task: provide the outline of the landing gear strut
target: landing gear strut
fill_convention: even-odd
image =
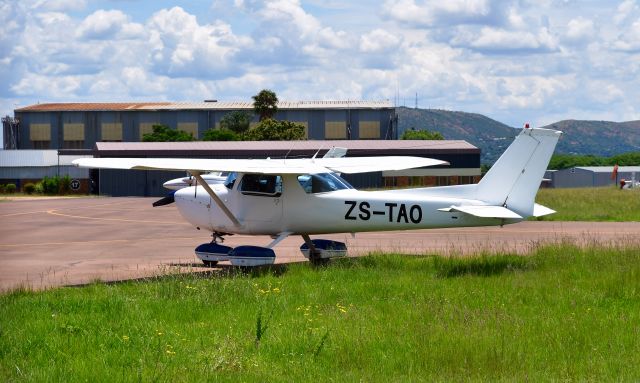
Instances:
[[[329,262],[329,258],[321,258],[320,250],[316,248],[316,247],[310,238],[308,234],[303,234],[302,237],[307,245],[309,249],[309,260],[312,265],[316,266],[320,266],[325,265]]]
[[[211,243],[214,244],[218,243],[218,241],[221,243],[225,242],[224,241],[224,236],[227,235],[234,235],[232,234],[221,232],[219,232],[215,231],[217,232],[212,232],[211,237],[212,235],[212,239]]]

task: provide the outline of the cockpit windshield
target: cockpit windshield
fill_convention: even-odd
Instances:
[[[233,187],[237,178],[237,173],[235,172],[231,172],[225,177],[227,177],[225,181],[224,180],[224,185],[229,189],[233,189]]]
[[[317,174],[307,174],[298,176],[298,181],[307,194],[311,194],[328,192],[346,189],[354,189],[350,184],[335,173],[319,173]]]

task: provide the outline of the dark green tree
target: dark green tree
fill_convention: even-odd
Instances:
[[[278,99],[275,93],[268,89],[262,89],[257,95],[253,96],[254,104],[253,104],[255,112],[259,117],[259,120],[262,121],[268,119],[272,119],[275,115],[278,109],[277,107]]]
[[[228,129],[223,128],[217,129],[213,128],[204,132],[203,141],[236,141],[240,140],[240,136],[232,131]]]
[[[232,112],[225,114],[220,121],[220,128],[230,130],[238,135],[242,135],[249,130],[252,117],[251,114],[244,111],[232,111]]]
[[[414,130],[413,128],[409,130],[405,130],[401,137],[402,140],[445,140],[442,134],[438,132],[434,132],[426,130]]]
[[[271,119],[266,119],[261,121],[258,125],[248,131],[244,136],[245,140],[259,141],[264,140],[301,140],[305,139],[305,127],[303,125],[288,121],[279,121]]]
[[[180,130],[175,130],[165,125],[156,124],[152,126],[154,132],[150,133],[144,134],[142,140],[146,142],[164,142],[187,141],[193,141],[197,139],[190,133],[185,132]]]

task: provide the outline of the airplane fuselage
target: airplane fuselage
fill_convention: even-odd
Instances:
[[[243,192],[238,181],[230,188],[224,185],[211,185],[211,187],[241,224],[235,226],[202,187],[189,187],[175,192],[175,200],[182,216],[193,225],[214,232],[246,234],[276,235],[286,232],[293,234],[316,234],[417,229],[432,228],[500,225],[518,222],[518,219],[481,218],[453,211],[447,212],[438,210],[454,205],[483,205],[481,201],[465,198],[452,197],[449,193],[437,193],[439,188],[380,191],[361,191],[350,188],[324,192],[311,192],[305,189],[297,175],[283,174],[279,179],[282,185],[274,195],[265,195]],[[243,175],[237,175],[240,182]]]

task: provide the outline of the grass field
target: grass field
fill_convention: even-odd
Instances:
[[[287,269],[264,271],[251,275],[174,275],[151,281],[93,285],[79,288],[63,288],[42,292],[17,291],[0,297],[0,381],[8,381],[352,381],[453,381],[468,380],[513,381],[584,380],[599,381],[636,381],[640,379],[640,247],[631,243],[625,248],[577,248],[567,243],[539,248],[531,256],[487,255],[474,258],[453,258],[381,255],[335,261],[325,268],[313,269],[307,264],[292,264]]]
[[[543,217],[542,220],[565,221],[640,221],[640,189],[632,190],[622,190],[612,187],[603,187],[599,188],[544,189],[542,189],[537,193],[536,202],[556,210],[556,214]]]

